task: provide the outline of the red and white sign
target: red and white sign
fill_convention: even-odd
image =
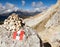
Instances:
[[[13,39],[19,40],[23,40],[24,34],[24,30],[20,29],[22,30],[20,30],[17,32],[18,31],[13,32]]]

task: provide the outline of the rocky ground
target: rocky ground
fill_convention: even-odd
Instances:
[[[43,42],[49,42],[52,46],[53,47],[60,47],[60,36],[59,38],[60,34],[60,0],[57,0],[57,3],[54,5],[53,5],[46,11],[42,14],[38,14],[38,17],[36,14],[36,16],[29,19],[27,19],[25,20],[27,25],[32,27],[33,28],[38,31],[38,33],[40,36]],[[34,20],[31,20],[32,19]],[[29,23],[30,23],[30,24],[29,25]]]
[[[25,25],[22,27],[21,26],[21,21],[19,20],[23,20],[22,19],[18,17],[18,15],[14,13],[15,14],[13,14],[6,19],[5,20],[3,25],[0,25],[0,47],[40,47],[41,45],[40,41],[41,43],[40,38],[36,32],[36,31],[29,27]],[[13,35],[14,31],[18,31],[17,32],[21,30],[19,29],[23,29],[24,31],[24,35],[22,40],[13,39]]]

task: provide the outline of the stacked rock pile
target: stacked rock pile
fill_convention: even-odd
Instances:
[[[23,20],[22,19],[18,17],[18,15],[14,13],[15,14],[13,14],[6,19],[5,19],[3,27],[4,26],[7,30],[12,31],[17,30],[18,31],[19,30],[21,26],[20,22],[22,22],[19,20]]]

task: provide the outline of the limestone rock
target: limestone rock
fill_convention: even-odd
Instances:
[[[49,42],[52,46],[53,47],[60,47],[60,0],[57,0],[57,3],[54,5],[53,5],[50,7],[49,8],[46,12],[45,10],[45,13],[36,15],[36,16],[25,20],[27,25],[37,30],[39,35],[40,35],[41,38],[44,43],[47,42]],[[32,21],[32,19],[33,19],[33,20]],[[56,28],[57,28],[57,29],[56,30]]]
[[[17,14],[13,14],[10,16],[5,20],[3,25],[1,25],[0,30],[0,47],[40,47],[40,40],[37,33],[36,32],[36,31],[29,27],[25,25],[26,26],[21,27],[21,20],[20,22],[21,17],[20,19]],[[21,42],[21,40],[17,40],[12,38],[13,34],[13,33],[15,30],[20,31],[18,30],[23,29],[25,33],[24,36],[25,36]]]

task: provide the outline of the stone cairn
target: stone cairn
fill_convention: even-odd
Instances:
[[[4,27],[8,30],[10,31],[14,31],[17,30],[18,31],[19,30],[21,26],[20,22],[22,21],[19,21],[23,19],[21,18],[19,18],[17,14],[13,13],[15,14],[13,14],[6,19],[5,19],[4,23]]]
[[[14,13],[6,19],[5,20],[3,25],[2,26],[1,28],[0,26],[1,31],[0,32],[0,47],[41,47],[42,45],[42,44],[41,40],[36,32],[36,31],[29,27],[25,25],[26,26],[21,27],[21,19],[23,21],[23,19],[18,17],[18,15]],[[18,31],[22,28],[23,28],[25,33],[24,36],[23,40],[22,41],[14,39],[12,37],[14,31]],[[24,23],[25,22],[23,22],[23,23]]]

